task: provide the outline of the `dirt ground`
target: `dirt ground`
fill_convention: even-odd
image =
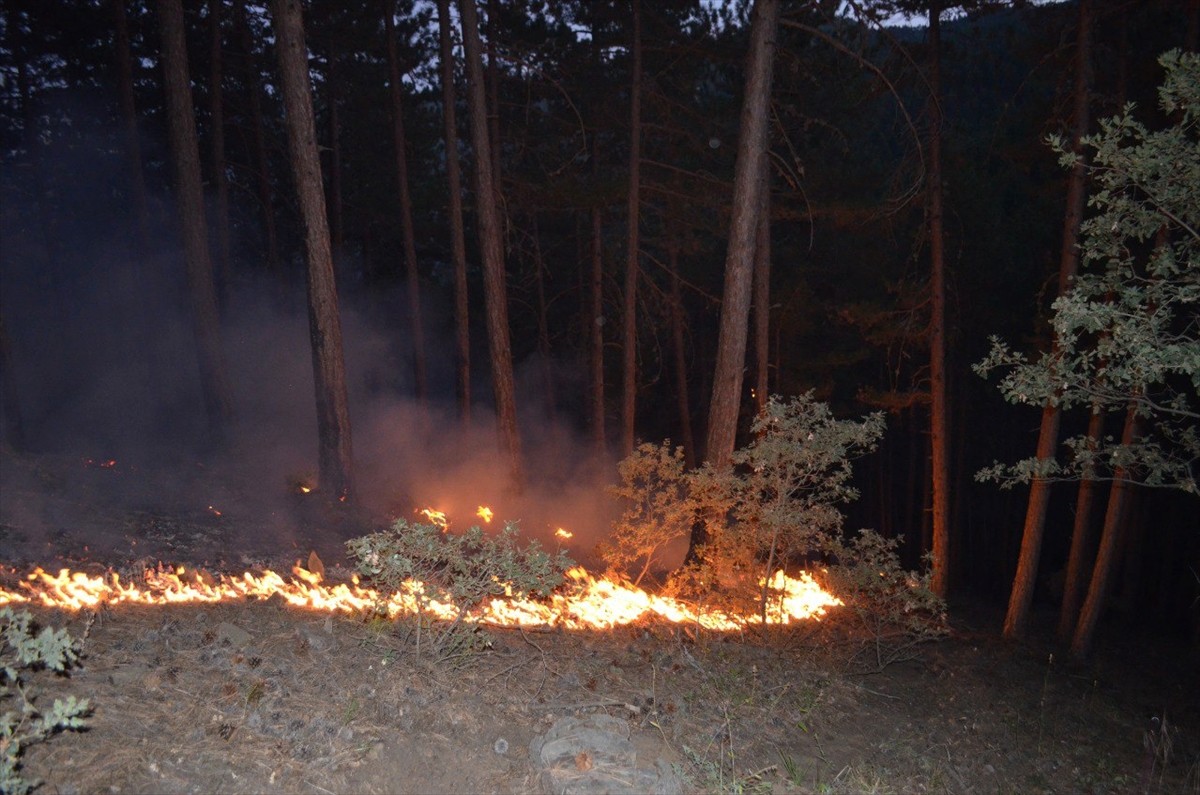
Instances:
[[[23,771],[48,793],[368,793],[691,792],[1200,793],[1200,660],[1160,640],[1105,633],[1095,658],[1085,665],[1061,659],[1038,627],[1026,645],[998,641],[999,615],[968,605],[952,605],[952,634],[879,671],[861,646],[843,645],[839,614],[767,636],[705,634],[657,623],[592,633],[483,628],[480,647],[451,656],[417,646],[404,625],[306,612],[272,601],[215,606],[121,607],[74,614],[36,609],[37,618],[85,638],[83,664],[64,679],[34,678],[45,694],[86,696],[95,708],[87,732],[60,734],[27,750]],[[6,588],[37,562],[100,570],[162,560],[236,573],[246,566],[287,566],[309,547],[322,547],[332,576],[338,576],[335,519],[306,507],[253,523],[197,505],[189,484],[175,484],[170,498],[134,500],[111,492],[108,471],[73,460],[17,459],[0,458],[0,553]],[[608,755],[613,745],[658,778],[631,779]],[[265,550],[280,539],[261,530],[272,523],[296,527],[290,549]],[[570,752],[550,760],[550,747]]]

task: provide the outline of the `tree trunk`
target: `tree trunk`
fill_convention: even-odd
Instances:
[[[1126,477],[1125,468],[1117,468],[1111,488],[1100,542],[1088,591],[1071,644],[1071,654],[1078,659],[1086,658],[1091,651],[1095,632],[1108,594],[1109,586],[1117,556],[1121,527],[1126,518],[1126,507],[1131,486]],[[1122,446],[1132,444],[1139,436],[1140,428],[1135,406],[1131,404],[1127,412],[1121,442]]]
[[[213,223],[215,235],[216,255],[215,269],[221,302],[227,304],[232,284],[232,276],[229,185],[226,170],[224,117],[222,38],[221,23],[224,0],[209,0],[210,72],[210,84],[209,103],[211,131],[210,152],[215,204],[214,209],[216,217]]]
[[[300,0],[271,0],[271,10],[276,36],[276,44],[291,162],[305,234],[309,320],[318,432],[318,460],[320,485],[328,494],[347,499],[353,492],[351,435],[339,310],[319,159]]]
[[[493,184],[495,189],[495,202],[498,209],[504,207],[504,199],[502,182],[499,86],[500,79],[499,74],[498,40],[499,36],[499,0],[487,0],[487,58],[486,71],[488,118],[487,125],[489,136]],[[500,236],[502,243],[506,238],[508,216],[507,211],[498,215],[500,223]]]
[[[537,313],[537,348],[543,386],[542,397],[545,419],[550,422],[554,421],[556,401],[555,396],[556,392],[551,364],[551,348],[549,331],[548,308],[545,293],[545,265],[540,245],[540,232],[535,211],[531,218],[531,229],[535,276],[535,293]]]
[[[148,251],[150,246],[150,229],[149,208],[142,159],[140,137],[134,93],[133,76],[133,65],[127,19],[124,0],[112,0],[115,28],[115,43],[121,112],[125,136],[126,160],[128,167],[128,176],[133,197],[138,226],[139,242],[142,252]]]
[[[164,85],[178,210],[184,246],[188,285],[203,395],[212,441],[218,445],[224,442],[233,418],[231,394],[221,345],[217,304],[206,226],[199,153],[187,62],[183,14],[181,0],[159,0],[158,5],[163,46]]]
[[[0,310],[0,415],[3,419],[3,423],[0,427],[0,440],[13,450],[20,451],[24,450],[26,445],[20,400],[11,345],[4,320],[3,310]]]
[[[1097,482],[1092,478],[1090,468],[1080,483],[1076,503],[1075,514],[1058,627],[1058,638],[1064,643],[1069,642],[1077,621],[1084,594],[1086,576],[1093,552],[1094,533],[1092,527],[1092,516]],[[1097,405],[1094,409],[1088,425],[1087,436],[1090,446],[1095,447],[1103,431],[1104,415]]]
[[[754,254],[764,179],[762,153],[766,145],[775,38],[779,12],[779,0],[756,0],[751,25],[746,90],[740,123],[739,144],[736,162],[730,238],[727,254],[716,363],[708,421],[706,455],[708,462],[719,468],[727,466],[735,446],[746,352]]]
[[[427,399],[427,387],[425,347],[421,314],[420,283],[417,260],[407,157],[407,145],[403,117],[402,88],[394,22],[395,0],[385,0],[385,33],[387,40],[387,51],[397,182],[399,191],[401,223],[413,351],[413,361],[416,398],[423,406]]]
[[[257,55],[255,51],[245,10],[245,0],[235,0],[234,17],[240,49],[245,60],[247,100],[251,118],[253,153],[256,166],[256,183],[257,195],[261,208],[267,247],[266,255],[268,271],[275,276],[278,284],[282,286],[284,277],[279,250],[274,208],[274,190],[271,182],[269,154],[266,144],[266,137],[261,98],[262,84]]]
[[[641,20],[640,0],[632,0],[633,37],[631,45],[632,67],[630,125],[630,140],[626,264],[623,299],[622,338],[622,420],[621,457],[629,456],[633,451],[636,426],[636,400],[638,373],[637,364],[637,299],[639,271],[641,120],[642,68]]]
[[[942,128],[940,61],[940,0],[933,0],[930,11],[929,42],[931,53],[930,81],[932,116],[930,125],[928,195],[931,269],[930,288],[931,315],[930,326],[930,385],[931,395],[932,567],[931,590],[940,597],[946,597],[949,584],[950,537],[949,518],[949,455],[950,451],[946,329],[946,287],[943,219],[943,191],[941,171],[941,142]]]
[[[597,457],[602,459],[607,453],[605,397],[604,353],[603,266],[602,211],[597,205],[591,209],[591,266],[589,294],[590,298],[589,355],[591,379],[591,426],[593,447]],[[595,160],[595,149],[593,145],[593,164]]]
[[[340,108],[341,100],[339,61],[340,55],[331,35],[327,47],[326,99],[329,111],[328,127],[329,147],[328,191],[331,250],[336,269],[341,260],[345,237],[343,194],[342,186],[343,182],[342,153],[340,146],[341,138],[341,121]]]
[[[460,419],[465,426],[470,422],[471,402],[469,313],[465,241],[463,222],[461,172],[459,159],[453,51],[449,6],[449,0],[437,0],[441,67],[444,135],[446,154],[454,284],[456,343],[457,399]]]
[[[1086,170],[1081,139],[1086,134],[1089,123],[1088,97],[1091,83],[1091,0],[1081,0],[1079,7],[1073,98],[1073,148],[1078,159],[1070,172],[1060,260],[1058,295],[1064,295],[1070,288],[1071,282],[1078,270],[1079,257],[1078,240],[1084,210],[1086,186]],[[1003,635],[1009,639],[1021,637],[1024,633],[1033,597],[1051,488],[1051,482],[1036,477],[1031,485],[1017,568],[1004,624]],[[1061,410],[1056,402],[1047,402],[1043,410],[1036,455],[1039,461],[1054,460],[1058,443]]]
[[[514,379],[509,333],[505,268],[496,187],[493,180],[491,152],[487,126],[487,112],[482,57],[475,0],[459,0],[463,39],[468,72],[470,123],[476,162],[476,196],[480,243],[483,261],[486,316],[500,446],[509,463],[512,486],[518,491],[523,490],[525,480],[516,408]]]
[[[756,415],[760,415],[765,410],[769,395],[769,338],[771,249],[770,214],[771,210],[768,148],[764,145],[762,171],[764,182],[761,199],[762,207],[759,215],[755,248],[754,267],[753,297],[755,340],[755,383],[753,395]]]
[[[685,465],[689,470],[695,468],[697,457],[690,410],[689,388],[687,374],[684,313],[679,272],[679,247],[675,238],[668,238],[668,265],[670,272],[670,320],[675,379],[678,421],[680,426],[680,441],[684,449]]]

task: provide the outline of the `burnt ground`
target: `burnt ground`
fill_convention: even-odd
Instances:
[[[404,625],[306,612],[271,601],[201,607],[113,608],[79,615],[36,609],[37,618],[85,638],[83,663],[67,679],[34,678],[43,698],[70,693],[89,698],[95,709],[87,732],[61,734],[29,748],[23,758],[26,777],[45,779],[45,793],[325,793],[625,791],[703,792],[1200,793],[1200,660],[1185,648],[1107,628],[1095,657],[1086,664],[1068,662],[1048,640],[1050,616],[1043,616],[1026,645],[998,641],[999,615],[967,605],[954,605],[950,638],[918,647],[882,669],[838,614],[764,637],[718,635],[652,623],[595,634],[484,628],[475,647],[452,653],[417,646]],[[138,496],[113,488],[114,472],[71,459],[7,457],[0,462],[0,560],[8,566],[6,586],[35,564],[134,570],[153,559],[231,572],[262,565],[285,569],[314,546],[337,576],[338,537],[371,529],[361,518],[283,500],[270,516],[208,509],[209,493],[235,503],[203,470],[167,489],[144,471]],[[659,777],[636,779],[619,765],[633,756]],[[608,715],[626,756],[601,735],[597,715]]]

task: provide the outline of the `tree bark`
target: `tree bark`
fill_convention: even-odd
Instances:
[[[21,451],[25,449],[26,443],[19,391],[16,380],[14,360],[11,344],[7,331],[2,309],[0,309],[0,415],[3,419],[3,424],[0,428],[0,441],[8,445],[12,450]]]
[[[931,268],[930,291],[931,310],[930,341],[932,528],[932,564],[931,590],[940,597],[946,597],[949,585],[950,538],[949,517],[949,453],[950,449],[948,389],[947,385],[946,292],[941,161],[942,112],[941,107],[940,24],[941,1],[934,0],[930,7],[929,42],[931,53],[930,85],[932,114],[930,130],[928,200]]]
[[[1081,140],[1087,133],[1089,123],[1089,95],[1091,83],[1091,0],[1080,0],[1075,59],[1075,78],[1073,90],[1073,149],[1078,157],[1069,175],[1066,213],[1064,220],[1059,272],[1058,295],[1064,295],[1070,288],[1071,282],[1078,270],[1079,258],[1078,241],[1085,203],[1086,183],[1086,168]],[[1033,597],[1052,483],[1042,478],[1035,478],[1031,485],[1018,562],[1003,630],[1004,637],[1011,640],[1024,634]],[[1039,462],[1054,460],[1058,442],[1061,410],[1056,402],[1050,401],[1044,406],[1036,453]]]
[[[1071,644],[1071,654],[1078,659],[1086,658],[1091,652],[1094,636],[1107,596],[1117,555],[1122,525],[1126,518],[1128,497],[1131,487],[1123,468],[1117,468],[1111,488],[1100,542],[1092,575],[1087,594]],[[1135,406],[1131,404],[1127,410],[1121,444],[1128,445],[1136,441],[1140,433],[1140,425]]]
[[[1075,514],[1058,627],[1058,638],[1064,643],[1069,642],[1077,622],[1085,588],[1085,580],[1092,553],[1094,534],[1092,527],[1092,516],[1097,484],[1088,471],[1080,483],[1076,501]],[[1103,431],[1104,415],[1096,406],[1088,424],[1087,437],[1090,444],[1094,446]]]
[[[453,49],[449,8],[449,0],[437,0],[439,28],[439,46],[441,62],[444,138],[446,151],[450,225],[454,279],[456,346],[457,394],[459,417],[464,425],[469,424],[471,411],[469,312],[465,241],[462,204],[462,183],[458,147]]]
[[[115,43],[121,113],[124,133],[129,182],[133,197],[138,226],[139,242],[142,252],[148,251],[150,246],[150,230],[149,207],[146,189],[133,81],[133,64],[127,18],[124,0],[112,0],[115,28]]]
[[[208,0],[209,14],[210,58],[209,104],[211,129],[210,154],[214,193],[214,222],[216,262],[214,263],[219,287],[218,295],[222,303],[227,303],[232,284],[232,272],[229,186],[226,170],[224,119],[222,36],[221,25],[224,0]]]
[[[385,29],[393,127],[393,142],[396,160],[396,174],[400,203],[400,213],[412,340],[415,396],[423,406],[427,399],[427,383],[424,335],[421,314],[420,283],[417,260],[407,156],[407,146],[403,115],[402,86],[394,20],[395,0],[385,0]]]
[[[687,371],[684,312],[679,271],[679,245],[673,237],[668,240],[668,265],[670,272],[670,319],[678,419],[680,426],[680,441],[684,449],[685,464],[688,469],[695,469],[697,456],[692,426]]]
[[[319,476],[322,490],[345,499],[353,494],[352,445],[339,310],[319,159],[300,0],[271,0],[270,6],[274,25],[291,162],[305,234],[310,335],[317,415]]]
[[[280,259],[274,207],[274,190],[271,182],[269,153],[266,144],[266,137],[261,98],[262,84],[257,55],[254,48],[245,8],[245,0],[235,0],[233,15],[240,49],[245,60],[247,100],[251,118],[253,153],[256,166],[255,176],[257,195],[261,209],[267,248],[266,254],[268,271],[275,276],[278,284],[282,287],[284,277]]]
[[[638,374],[637,361],[637,308],[639,269],[641,125],[642,65],[641,13],[639,0],[632,0],[632,15],[633,33],[631,47],[632,64],[630,126],[630,147],[627,224],[627,242],[622,325],[622,422],[621,457],[629,456],[633,451],[636,426],[636,401]]]
[[[183,14],[181,0],[159,0],[158,7],[163,49],[164,84],[177,204],[184,246],[188,286],[194,332],[197,344],[201,384],[212,442],[219,445],[225,442],[233,419],[231,392],[221,345],[218,312],[208,240],[195,119],[187,62]]]
[[[343,194],[342,186],[343,180],[341,141],[341,119],[340,108],[341,100],[339,62],[340,55],[336,43],[331,35],[327,45],[326,101],[329,109],[328,129],[329,147],[328,191],[330,207],[328,208],[330,225],[331,250],[336,269],[342,256],[345,237]]]
[[[476,0],[458,0],[468,75],[470,123],[476,163],[476,197],[480,243],[483,259],[485,307],[500,446],[508,461],[512,486],[517,491],[523,490],[525,478],[517,417],[511,348],[509,334],[505,268],[496,187],[493,180],[491,150],[487,126],[487,110]]]
[[[755,247],[753,287],[754,291],[753,300],[755,340],[755,384],[753,394],[756,415],[760,415],[765,410],[769,396],[769,338],[771,247],[770,214],[771,210],[768,148],[764,146],[762,156],[764,161],[761,167],[764,181],[761,199],[762,205],[759,215]]]
[[[745,97],[740,122],[739,145],[736,162],[730,238],[726,262],[716,364],[708,422],[706,453],[708,462],[719,468],[727,466],[735,446],[746,352],[755,242],[761,205],[760,196],[764,188],[763,155],[767,138],[767,125],[779,4],[778,0],[756,0],[752,16]]]
[[[597,457],[602,459],[607,453],[604,358],[603,264],[602,212],[599,206],[591,208],[591,266],[589,287],[590,307],[589,344],[591,425],[593,447]],[[595,149],[593,145],[593,164],[595,160]]]

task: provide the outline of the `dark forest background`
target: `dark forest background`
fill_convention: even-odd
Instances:
[[[304,236],[289,167],[269,12],[243,0],[185,0],[183,5],[215,285],[236,421],[233,441],[212,439],[197,368],[168,140],[156,5],[138,0],[5,0],[0,15],[0,324],[6,444],[11,450],[176,461],[223,455],[259,455],[283,472],[312,469],[316,444],[305,296]],[[768,386],[777,395],[813,392],[843,417],[885,408],[888,428],[879,450],[856,464],[861,499],[849,508],[849,525],[904,536],[904,561],[916,567],[930,544],[928,254],[921,147],[930,120],[925,26],[865,22],[871,7],[783,2],[769,124],[771,269]],[[384,3],[314,0],[303,7],[316,119],[345,344],[352,424],[363,489],[421,491],[417,470],[440,467],[478,483],[496,442],[485,415],[492,402],[463,68],[456,57],[459,140],[444,136],[436,7],[404,0],[393,8],[424,354],[415,347],[395,151]],[[576,484],[579,513],[593,510],[582,486],[610,480],[623,452],[621,397],[630,139],[631,11],[627,0],[481,1],[520,423],[538,478]],[[949,9],[940,26],[950,448],[950,576],[954,591],[1001,603],[1012,584],[1028,492],[974,481],[983,466],[1032,455],[1040,413],[1006,404],[996,387],[970,371],[996,334],[1031,352],[1049,346],[1048,310],[1056,292],[1068,176],[1045,138],[1070,132],[1078,4],[998,3]],[[685,443],[690,461],[700,461],[715,360],[748,37],[749,4],[668,0],[643,3],[635,437]],[[1113,591],[1119,620],[1185,633],[1200,590],[1200,544],[1194,495],[1136,491]],[[1128,102],[1155,128],[1161,51],[1196,44],[1196,2],[1096,0],[1093,35],[1091,118],[1110,116]],[[447,147],[463,155],[472,375],[470,431],[456,405],[455,325]],[[1074,487],[1055,489],[1040,570],[1039,601],[1052,605],[1069,546]],[[602,269],[603,429],[588,409],[598,382],[588,367],[596,220]],[[745,439],[755,405],[747,376],[739,441]],[[123,17],[132,71],[122,75],[119,18]],[[1087,417],[1067,413],[1063,429],[1079,433]]]

